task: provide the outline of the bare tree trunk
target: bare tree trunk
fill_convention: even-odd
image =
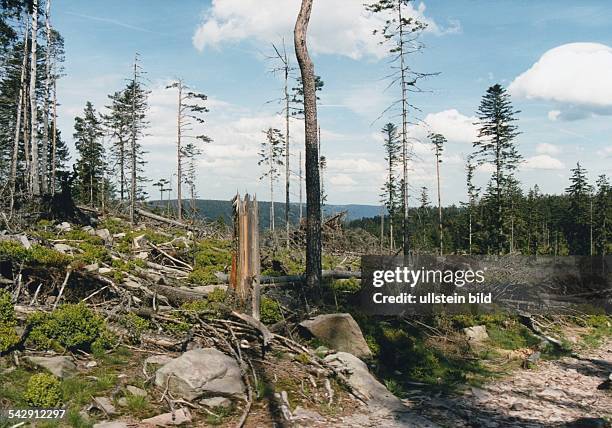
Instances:
[[[182,159],[181,136],[181,121],[182,99],[182,80],[178,79],[178,99],[177,122],[177,218],[180,222],[182,219]]]
[[[24,82],[23,89],[24,93],[23,106],[23,137],[25,165],[24,166],[24,180],[25,186],[28,192],[32,191],[31,190],[30,171],[30,136],[29,132],[30,128],[28,110],[29,112],[29,85]]]
[[[49,124],[49,100],[51,81],[51,37],[50,14],[51,0],[46,0],[45,19],[46,41],[45,75],[44,94],[43,121],[43,140],[41,162],[41,166],[42,174],[41,178],[42,184],[42,193],[49,193],[48,166],[49,140],[49,132],[48,128]]]
[[[289,250],[290,242],[290,227],[289,222],[290,200],[290,143],[289,139],[290,137],[289,94],[288,90],[289,68],[285,45],[283,40],[284,68],[284,78],[285,80],[284,85],[285,107],[285,127],[286,125],[285,134],[285,215],[286,237],[286,246]]]
[[[31,191],[32,195],[36,196],[40,195],[39,171],[38,146],[37,121],[36,86],[37,62],[37,41],[38,19],[38,0],[33,0],[32,7],[31,47],[30,82],[30,98],[31,120],[31,131],[30,136],[31,144],[31,160],[30,169]]]
[[[408,104],[407,106],[406,72],[404,60],[405,51],[404,50],[404,23],[402,11],[402,2],[398,1],[399,29],[399,48],[400,66],[401,80],[400,78],[402,98],[401,100],[402,108],[402,151],[403,173],[403,187],[402,191],[403,201],[403,250],[404,256],[408,254],[410,249],[409,222],[408,195],[408,156],[407,123]]]
[[[440,154],[439,149],[436,148],[436,162],[437,184],[438,210],[438,217],[439,223],[438,221],[439,231],[439,245],[440,255],[443,255],[443,237],[442,214],[441,202],[440,179],[440,167],[439,169],[440,161]]]
[[[136,146],[136,91],[137,69],[137,59],[135,57],[133,69],[134,74],[133,78],[132,101],[132,125],[131,148],[131,183],[130,206],[130,220],[132,224],[135,224],[135,208],[136,198],[137,162],[136,157],[137,153]]]
[[[381,212],[380,231],[380,253],[381,255],[385,252],[383,251],[384,247],[384,204],[381,208]]]
[[[24,87],[28,55],[27,54],[28,35],[29,27],[27,19],[24,36],[23,56],[20,79],[20,84],[17,107],[17,111],[15,129],[15,134],[13,146],[13,150],[11,160],[10,185],[11,196],[10,207],[10,215],[12,215],[13,211],[16,187],[16,180],[19,146],[19,138],[21,130],[21,126],[22,106],[24,99],[25,92]]]
[[[472,203],[470,200],[469,224],[469,249],[468,254],[471,255],[472,253]]]
[[[119,165],[120,169],[120,200],[123,201],[125,200],[125,146],[125,142],[123,141],[123,137],[120,137],[119,143],[120,143]]]
[[[302,179],[303,181],[302,174],[302,153],[300,150],[299,155],[299,178],[298,176],[299,182],[299,221],[300,225],[303,217],[303,210],[302,203],[303,199],[302,192]]]
[[[268,160],[270,164],[269,177],[270,175],[270,229],[273,234],[274,235],[275,227],[275,223],[274,200],[273,190],[274,170],[274,146],[270,143],[269,145],[270,151]],[[274,236],[274,239],[275,245],[276,247],[276,240]]]
[[[294,40],[296,54],[300,68],[303,85],[304,99],[305,136],[307,216],[306,233],[306,283],[308,287],[315,287],[320,285],[321,275],[321,212],[320,202],[319,161],[318,148],[316,95],[314,65],[309,55],[306,42],[307,30],[311,12],[313,0],[302,0],[299,14],[297,18],[294,30]]]
[[[57,95],[56,82],[54,78],[53,85],[53,110],[52,133],[52,143],[51,154],[52,158],[51,173],[51,194],[54,195],[56,187],[56,179],[57,147]]]

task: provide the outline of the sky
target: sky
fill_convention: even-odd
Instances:
[[[488,86],[498,83],[509,89],[517,114],[520,135],[515,140],[524,159],[517,174],[525,190],[537,184],[544,193],[561,193],[567,187],[571,168],[579,161],[593,182],[599,174],[612,175],[612,28],[606,18],[612,16],[612,3],[599,1],[438,0],[412,3],[409,14],[428,25],[421,38],[424,48],[409,58],[411,68],[419,72],[437,74],[420,82],[422,92],[411,94],[410,135],[414,155],[410,165],[411,204],[415,204],[421,187],[428,187],[431,200],[435,199],[435,160],[427,135],[429,131],[442,133],[448,139],[441,168],[441,193],[444,206],[466,200],[464,164],[476,135],[475,112]],[[177,92],[165,86],[178,78],[209,97],[204,132],[214,140],[205,146],[197,167],[197,190],[200,198],[229,200],[236,192],[257,194],[260,200],[269,200],[269,184],[261,179],[262,167],[258,165],[258,155],[267,127],[284,127],[277,100],[282,96],[282,77],[273,73],[272,42],[281,47],[284,39],[297,77],[299,73],[293,52],[293,28],[300,0],[215,0],[209,1],[113,0],[97,1],[57,0],[52,3],[52,23],[65,38],[65,76],[58,82],[59,128],[72,147],[73,120],[90,100],[101,113],[109,103],[107,96],[125,86],[136,51],[140,56],[150,94],[149,127],[143,142],[150,196],[160,196],[151,184],[163,177],[175,182],[176,107]],[[314,0],[308,41],[315,68],[324,81],[318,108],[322,150],[328,165],[323,177],[329,204],[378,204],[386,172],[381,129],[386,122],[402,123],[397,111],[383,112],[400,94],[385,78],[390,72],[389,56],[371,31],[381,26],[383,18],[364,11],[361,0]],[[298,159],[304,145],[303,122],[291,120],[291,200],[298,200]],[[477,181],[483,188],[491,174],[485,165],[477,173]],[[275,200],[285,200],[279,181]]]

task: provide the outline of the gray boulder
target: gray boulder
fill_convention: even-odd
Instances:
[[[400,399],[394,395],[370,373],[365,363],[355,356],[349,353],[343,352],[339,352],[327,356],[324,360],[340,371],[345,373],[351,387],[359,393],[369,404],[389,408],[400,408],[404,407]]]
[[[469,327],[462,329],[469,343],[470,342],[481,343],[485,341],[489,338],[486,328],[483,324],[478,326]]]
[[[65,378],[75,374],[78,369],[70,357],[66,356],[42,357],[29,356],[25,359],[37,366],[41,367],[47,370],[57,377],[60,378]]]
[[[312,319],[303,321],[300,326],[305,329],[313,336],[325,342],[338,351],[349,353],[361,358],[371,357],[371,352],[358,325],[351,315],[347,313],[332,314],[320,315]]]
[[[93,425],[93,428],[128,428],[128,426],[125,422],[119,421],[106,421],[98,423],[97,423]]]
[[[155,380],[156,385],[162,388],[168,387],[175,396],[180,396],[187,400],[192,400],[205,395],[236,396],[242,397],[245,392],[245,386],[242,379],[240,367],[234,359],[213,348],[191,350],[172,360],[156,371]]]
[[[109,230],[105,228],[104,229],[100,229],[95,231],[95,234],[106,242],[108,242],[112,241],[112,236]]]

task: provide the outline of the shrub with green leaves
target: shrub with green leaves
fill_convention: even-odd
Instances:
[[[30,405],[37,407],[46,407],[44,408],[58,407],[61,403],[61,394],[60,381],[53,375],[46,373],[39,373],[32,376],[28,381],[27,387],[25,392],[24,397]]]
[[[6,290],[0,290],[0,353],[6,351],[19,342],[20,339],[15,330],[16,322],[14,308],[11,298],[11,296]]]
[[[261,321],[265,324],[273,324],[282,320],[282,316],[280,304],[275,300],[266,297],[262,297],[260,304],[260,317]]]
[[[198,243],[194,253],[194,269],[190,274],[188,279],[190,283],[203,284],[213,284],[218,281],[215,275],[216,272],[223,271],[231,264],[231,243],[228,241],[214,240],[208,240]]]
[[[94,349],[94,344],[97,348],[109,346],[110,337],[105,325],[104,320],[85,305],[81,303],[64,305],[50,313],[36,312],[29,317],[28,322],[32,328],[27,341],[39,348],[66,349],[74,350],[79,349],[88,351]]]
[[[52,249],[35,244],[28,249],[24,247],[19,243],[12,241],[0,241],[0,260],[9,260],[15,263],[20,263],[42,265],[49,267],[66,267],[70,262],[72,258],[62,253]]]

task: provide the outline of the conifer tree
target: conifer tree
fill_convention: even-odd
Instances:
[[[417,85],[418,80],[431,74],[420,73],[413,70],[408,63],[408,55],[419,51],[423,46],[418,40],[420,34],[426,28],[426,24],[409,15],[408,6],[412,0],[380,0],[373,3],[364,5],[367,11],[381,15],[384,23],[382,28],[374,31],[375,36],[380,33],[382,37],[381,44],[389,46],[389,52],[392,56],[391,65],[393,71],[389,76],[392,85],[397,87],[400,96],[387,110],[400,106],[402,122],[401,130],[402,158],[402,190],[403,246],[404,254],[408,254],[410,249],[408,192],[409,188],[408,172],[409,152],[408,129],[409,121],[408,117],[410,105],[408,98],[408,93],[420,91]]]
[[[76,182],[76,199],[93,207],[99,199],[102,193],[102,185],[104,178],[104,170],[106,166],[104,155],[104,147],[102,141],[103,134],[102,124],[91,102],[87,101],[82,117],[76,117],[74,127],[75,131],[73,135],[75,142],[75,146],[79,155],[75,165],[75,171],[77,175]]]
[[[445,137],[438,133],[431,133],[429,137],[434,149],[434,152],[436,160],[437,193],[438,201],[438,221],[439,243],[439,247],[440,255],[444,254],[443,253],[443,236],[442,213],[441,197],[440,184],[440,165],[442,162],[441,155],[443,151],[445,145],[447,141]]]
[[[274,193],[274,184],[280,176],[280,169],[283,165],[284,145],[283,135],[279,129],[274,128],[270,128],[265,132],[266,137],[261,144],[259,165],[263,165],[265,169],[260,179],[268,178],[270,182],[270,215],[269,226],[271,231],[274,232],[275,228]]]
[[[596,180],[597,189],[594,204],[594,221],[595,243],[595,249],[597,254],[604,256],[609,253],[610,240],[612,236],[612,188],[606,175],[601,174]]]
[[[488,191],[488,199],[492,205],[492,211],[488,222],[490,226],[490,237],[492,249],[497,253],[502,252],[505,243],[504,226],[505,206],[503,198],[503,190],[507,180],[511,178],[521,160],[521,156],[517,150],[515,139],[519,134],[518,129],[514,122],[518,119],[514,116],[520,112],[513,109],[509,94],[501,85],[496,84],[488,88],[477,111],[478,122],[475,124],[479,127],[478,138],[473,144],[475,151],[474,155],[479,165],[486,164],[492,165],[494,169]]]
[[[565,221],[565,235],[568,243],[570,254],[581,255],[588,255],[590,251],[589,231],[591,222],[590,215],[590,207],[592,187],[588,184],[587,172],[578,162],[575,168],[571,169],[570,185],[566,189],[569,201],[568,212]]]
[[[177,107],[177,216],[178,220],[182,220],[183,205],[182,190],[183,183],[188,183],[190,190],[192,211],[193,211],[195,188],[195,158],[200,155],[202,151],[193,141],[194,140],[205,143],[213,141],[207,135],[200,133],[193,133],[198,125],[201,127],[204,123],[203,115],[210,110],[203,104],[207,99],[206,95],[202,93],[194,91],[184,84],[183,80],[179,79],[166,87],[165,89],[176,88],[178,96]],[[192,169],[190,177],[184,176],[183,173],[185,158]],[[189,143],[185,146],[182,139],[190,139]]]
[[[401,147],[397,127],[392,123],[386,123],[381,131],[384,139],[383,146],[385,151],[386,171],[386,179],[382,189],[383,193],[381,195],[383,204],[389,216],[389,249],[392,251],[394,247],[394,228],[398,205],[397,206],[399,185],[395,169],[400,159]]]

